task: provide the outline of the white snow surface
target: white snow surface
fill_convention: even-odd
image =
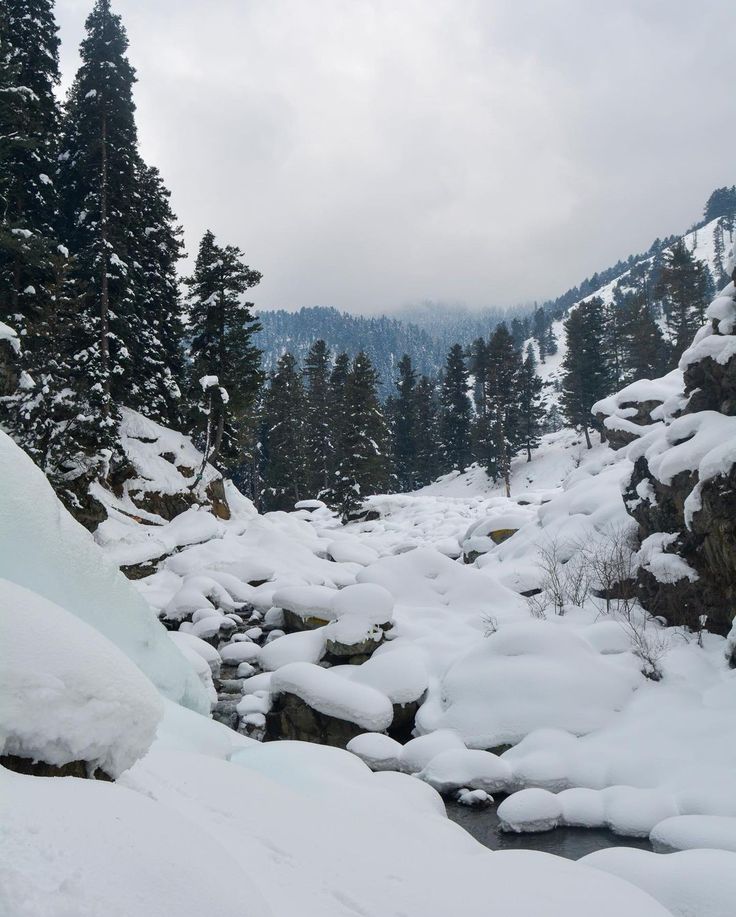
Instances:
[[[95,543],[91,535],[63,508],[43,474],[6,434],[0,431],[0,577],[27,588],[60,606],[96,629],[129,656],[166,696],[202,712],[209,712],[209,699],[190,664],[177,649],[133,585]]]
[[[162,699],[146,676],[119,650],[93,628],[49,600],[5,579],[0,584],[0,754],[18,756],[60,767],[74,761],[86,761],[91,771],[100,768],[115,778],[146,753],[153,740],[163,712]]]

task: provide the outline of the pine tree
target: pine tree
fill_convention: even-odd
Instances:
[[[59,180],[62,191],[65,240],[74,254],[74,276],[81,288],[77,350],[77,391],[88,389],[95,427],[104,432],[107,443],[114,444],[119,405],[134,399],[142,380],[134,377],[131,349],[137,347],[143,332],[136,318],[135,258],[136,246],[135,204],[137,188],[136,174],[139,161],[132,94],[135,73],[126,56],[128,41],[120,17],[111,12],[109,0],[98,0],[85,23],[86,35],[80,46],[81,63],[67,101],[62,137]]]
[[[630,382],[640,378],[657,378],[666,372],[669,361],[669,350],[658,324],[655,319],[645,293],[641,292],[634,292],[625,299],[621,309],[621,322],[624,372],[624,381]]]
[[[136,326],[140,331],[138,339],[131,345],[133,377],[140,383],[133,388],[126,403],[153,419],[172,426],[181,426],[182,393],[185,384],[182,313],[176,267],[182,253],[182,232],[171,209],[169,192],[165,187],[157,169],[140,162],[137,169],[137,186],[135,216],[137,225],[133,262],[136,275]]]
[[[392,411],[394,426],[393,436],[394,446],[394,458],[399,487],[401,491],[410,491],[416,488],[417,418],[416,389],[417,377],[410,357],[405,354],[398,363],[399,375],[396,384],[398,394]]]
[[[604,335],[603,302],[598,298],[593,298],[582,303],[572,310],[564,324],[567,343],[567,350],[562,364],[563,374],[561,406],[566,419],[569,424],[583,431],[588,449],[592,448],[589,431],[594,422],[591,413],[592,405],[606,395],[610,389],[610,378],[605,354]]]
[[[470,348],[469,365],[469,371],[473,378],[473,397],[477,415],[481,417],[485,414],[486,404],[485,396],[488,368],[487,342],[481,337],[473,341]]]
[[[58,40],[52,0],[5,0],[0,11],[0,213],[0,319],[11,325],[24,340],[24,350],[31,353],[35,343],[35,325],[49,305],[48,286],[53,284],[53,258],[56,253],[57,194],[54,179],[56,169],[59,114],[53,89],[59,83]]]
[[[704,321],[706,308],[710,299],[711,283],[708,268],[703,262],[697,260],[681,239],[676,241],[665,255],[659,278],[657,293],[664,301],[664,307],[673,347],[673,356],[676,361],[690,344],[695,333]]]
[[[487,406],[489,459],[486,466],[488,473],[504,482],[507,496],[510,496],[510,480],[511,460],[521,446],[519,398],[520,377],[522,361],[505,323],[501,323],[490,338],[488,349],[488,376],[486,386],[486,402]]]
[[[430,377],[422,374],[417,383],[415,389],[416,439],[414,466],[414,487],[430,484],[442,471],[442,455],[438,448],[439,438],[439,409],[436,385]]]
[[[264,508],[268,510],[291,510],[296,502],[304,498],[308,481],[305,442],[305,396],[300,375],[294,357],[287,352],[280,359],[264,398],[264,453],[266,458],[262,497]]]
[[[456,343],[450,350],[447,357],[441,393],[441,409],[439,425],[439,434],[443,455],[449,469],[455,469],[464,472],[470,460],[470,436],[472,416],[472,410],[468,392],[468,377],[462,347]]]
[[[542,398],[543,383],[536,371],[536,360],[533,347],[529,343],[519,374],[519,442],[527,454],[527,461],[531,462],[531,451],[539,445],[545,414]]]
[[[229,473],[235,471],[246,461],[253,445],[254,423],[254,405],[263,379],[260,364],[260,352],[251,339],[260,327],[252,312],[253,304],[243,301],[244,292],[258,284],[262,275],[244,264],[242,251],[235,247],[218,245],[212,232],[207,231],[201,241],[193,275],[185,280],[189,289],[190,377],[190,400],[198,403],[198,416],[192,421],[202,445],[206,461],[216,462]]]
[[[317,497],[329,487],[333,460],[333,434],[331,422],[334,415],[334,405],[331,397],[330,382],[330,352],[324,340],[320,339],[313,344],[305,359],[303,373],[306,385],[306,427],[304,433],[307,473],[307,490],[312,497]]]
[[[359,508],[365,496],[386,490],[390,483],[390,465],[387,453],[387,433],[385,420],[377,396],[378,376],[369,358],[362,350],[355,358],[344,382],[339,377],[335,380],[335,372],[343,370],[343,362],[338,358],[332,382],[341,386],[343,394],[343,421],[340,425],[338,448],[338,463],[332,483],[327,495],[327,501],[346,521]]]

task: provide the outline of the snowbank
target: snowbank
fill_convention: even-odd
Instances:
[[[59,605],[97,630],[129,656],[166,696],[201,712],[209,713],[209,699],[191,666],[174,645],[139,593],[95,543],[90,534],[63,509],[44,475],[8,437],[0,431],[0,576],[29,589]]]
[[[0,752],[58,766],[77,761],[87,762],[90,772],[99,767],[114,779],[146,752],[153,741],[164,706],[154,687],[127,657],[95,630],[54,603],[15,584],[0,580]]]

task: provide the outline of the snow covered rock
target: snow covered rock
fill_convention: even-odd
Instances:
[[[50,600],[93,627],[131,658],[165,696],[201,712],[209,713],[210,701],[190,664],[177,649],[140,594],[94,542],[90,534],[63,509],[44,475],[11,439],[0,431],[0,576],[29,589]]]
[[[348,751],[358,756],[374,771],[398,771],[401,767],[402,745],[388,736],[380,733],[361,733],[349,741],[346,747]]]
[[[401,769],[408,774],[418,774],[429,764],[432,759],[441,753],[452,750],[464,750],[465,746],[459,735],[451,729],[440,729],[413,739],[404,745],[401,757]]]
[[[337,618],[332,607],[336,591],[330,587],[318,585],[305,585],[301,586],[288,586],[280,588],[273,592],[272,603],[283,610],[285,629],[289,631],[299,631],[321,627]]]
[[[546,790],[538,788],[530,788],[515,793],[504,800],[497,809],[501,830],[518,833],[532,833],[550,830],[556,827],[562,818],[562,806],[558,796]]]
[[[428,783],[442,795],[448,795],[460,789],[481,790],[488,794],[507,790],[512,778],[511,769],[507,763],[497,756],[487,751],[464,749],[449,749],[434,756],[417,776]]]
[[[269,718],[269,731],[274,737],[301,740],[344,748],[351,739],[365,731],[383,732],[392,724],[393,708],[388,698],[374,688],[347,680],[330,671],[307,662],[295,662],[283,666],[273,673],[270,684],[274,702]]]
[[[62,768],[81,761],[91,773],[98,768],[114,779],[148,751],[163,711],[163,704],[152,684],[122,652],[95,630],[54,603],[16,584],[0,579],[0,754]]]
[[[656,851],[663,852],[701,848],[726,850],[736,853],[736,817],[708,815],[680,815],[665,819],[655,825],[650,832],[650,839]]]

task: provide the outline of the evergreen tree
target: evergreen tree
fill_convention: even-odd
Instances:
[[[136,323],[141,335],[132,351],[132,375],[141,382],[131,392],[126,403],[158,421],[174,426],[181,425],[182,390],[185,386],[182,313],[176,265],[182,254],[182,232],[171,209],[169,192],[164,186],[158,170],[139,162],[137,172],[137,190],[135,216],[138,227],[135,236],[134,262],[136,274]]]
[[[306,425],[304,437],[307,471],[307,490],[312,497],[317,497],[329,487],[333,458],[333,436],[331,422],[334,416],[334,405],[331,398],[330,381],[330,352],[324,340],[318,340],[311,347],[305,360],[303,373],[306,385]]]
[[[142,380],[134,377],[133,352],[146,338],[137,319],[135,279],[136,227],[134,218],[137,187],[136,174],[139,161],[132,94],[135,73],[126,56],[128,41],[119,16],[111,12],[109,0],[97,0],[85,24],[86,34],[80,46],[81,63],[67,101],[60,157],[60,180],[66,241],[74,254],[74,275],[81,288],[76,369],[78,391],[89,390],[94,428],[105,433],[105,439],[113,445],[119,404],[135,398]]]
[[[582,303],[571,311],[564,324],[568,348],[562,363],[563,373],[561,407],[569,424],[583,431],[588,449],[592,448],[589,431],[594,422],[591,413],[592,406],[610,391],[608,366],[605,355],[603,305],[602,300],[596,297]]]
[[[415,391],[416,440],[414,467],[414,487],[424,486],[432,482],[442,471],[442,455],[438,448],[439,436],[439,410],[436,386],[430,377],[422,375],[417,382]]]
[[[709,197],[704,210],[704,218],[707,223],[719,217],[729,217],[732,219],[736,217],[736,186],[717,188]]]
[[[708,268],[703,262],[697,260],[681,239],[676,241],[665,255],[659,278],[657,293],[664,301],[664,307],[673,348],[673,356],[676,361],[690,344],[695,333],[705,320],[705,310],[710,299],[711,283]]]
[[[405,354],[398,363],[399,374],[396,385],[398,393],[392,410],[393,424],[394,459],[399,489],[404,492],[414,490],[416,486],[416,464],[418,429],[417,424],[416,386],[417,378],[410,357]]]
[[[300,374],[297,369],[295,359],[289,352],[281,357],[265,395],[264,404],[264,422],[265,434],[263,441],[266,464],[263,476],[263,505],[266,510],[291,510],[296,502],[305,497],[308,480],[305,441],[305,416],[306,402]]]
[[[387,453],[387,433],[385,420],[377,396],[378,375],[366,354],[361,351],[355,358],[345,381],[334,377],[337,371],[343,372],[343,361],[338,358],[331,382],[335,385],[339,384],[343,393],[343,422],[339,424],[338,462],[331,487],[327,495],[328,502],[346,521],[359,508],[365,496],[384,491],[390,486],[390,465]]]
[[[529,344],[519,372],[519,386],[518,390],[519,406],[519,443],[526,450],[528,463],[531,461],[531,451],[539,445],[545,414],[542,398],[543,383],[536,371],[536,360],[533,347]]]
[[[54,90],[59,81],[58,49],[59,45],[51,0],[5,0],[0,11],[0,214],[0,320],[10,324],[24,340],[24,350],[31,353],[35,345],[36,325],[49,305],[49,286],[53,285],[53,259],[56,254],[57,195],[54,180],[56,169],[59,116]]]
[[[480,336],[470,345],[469,370],[473,378],[473,397],[477,415],[481,417],[485,414],[486,406],[486,400],[485,396],[488,368],[487,342]]]
[[[448,353],[441,393],[441,409],[439,425],[439,436],[445,461],[449,469],[455,469],[464,472],[470,460],[472,410],[468,392],[468,377],[462,347],[455,343]]]
[[[259,326],[252,313],[253,304],[242,300],[246,291],[259,283],[262,274],[243,263],[243,253],[236,247],[218,245],[212,232],[207,231],[201,241],[193,275],[185,281],[189,289],[190,375],[190,400],[198,402],[199,417],[205,422],[194,419],[195,430],[202,442],[206,461],[217,462],[230,473],[246,460],[251,450],[254,430],[254,406],[262,380],[259,351],[252,339]]]
[[[521,437],[519,391],[522,360],[505,323],[501,323],[495,330],[489,342],[488,351],[488,376],[486,386],[486,398],[488,422],[488,452],[487,471],[493,477],[504,481],[507,496],[510,496],[510,480],[511,460],[521,446]]]
[[[669,349],[645,294],[641,292],[635,292],[628,296],[623,305],[621,323],[623,348],[624,382],[630,382],[640,378],[656,378],[666,373],[669,360]]]

